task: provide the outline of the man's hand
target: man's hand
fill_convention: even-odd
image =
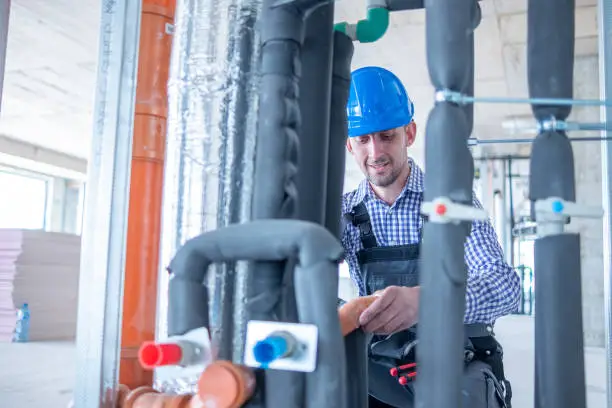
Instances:
[[[370,333],[381,334],[390,334],[404,330],[412,326],[417,322],[418,316],[419,292],[419,287],[412,287],[390,286],[377,294],[379,297],[360,315],[359,322],[363,330]]]

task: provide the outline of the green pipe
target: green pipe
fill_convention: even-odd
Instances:
[[[368,9],[366,19],[358,21],[356,25],[345,22],[338,23],[334,25],[334,29],[348,35],[353,41],[357,41],[363,43],[370,43],[379,40],[385,33],[389,25],[389,10],[382,7],[376,7]]]

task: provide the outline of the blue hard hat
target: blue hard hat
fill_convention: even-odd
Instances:
[[[414,106],[399,78],[391,72],[381,67],[370,66],[357,69],[352,73],[349,98],[346,109],[348,122],[348,137],[354,137],[392,129],[409,124],[412,120],[414,113]]]

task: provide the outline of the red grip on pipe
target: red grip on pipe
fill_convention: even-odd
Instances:
[[[180,345],[172,343],[166,343],[144,342],[139,350],[139,359],[140,363],[144,368],[151,369],[161,366],[168,365],[174,365],[180,363],[182,356],[182,350]]]

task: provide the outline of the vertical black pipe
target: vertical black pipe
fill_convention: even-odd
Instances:
[[[332,65],[334,8],[331,2],[318,7],[305,20],[306,25],[301,57],[302,61],[302,73],[299,84],[299,94],[302,125],[300,133],[299,166],[296,181],[298,196],[303,198],[297,203],[297,210],[298,218],[323,225],[325,217],[326,190],[327,182],[330,114],[331,76]]]
[[[346,157],[345,144],[347,137],[347,125],[346,106],[350,90],[351,70],[351,65],[354,48],[352,40],[342,32],[334,32],[333,56],[329,150],[325,226],[336,238],[341,239],[342,194],[343,190]],[[348,375],[347,382],[347,408],[368,408],[368,403],[368,360],[367,351],[368,339],[365,332],[357,330],[345,337],[345,349]]]
[[[331,102],[329,140],[327,171],[327,181],[325,227],[340,240],[342,231],[340,232],[342,212],[341,206],[344,182],[346,153],[345,144],[348,135],[346,107],[350,90],[351,70],[351,64],[354,51],[354,46],[352,40],[342,32],[334,32]]]
[[[264,0],[262,13],[261,80],[260,102],[253,205],[253,219],[280,218],[296,218],[297,212],[298,188],[296,184],[299,155],[299,138],[302,122],[299,101],[299,84],[302,73],[301,53],[304,34],[304,19],[308,12],[324,2],[310,1],[290,1],[279,4],[274,0]],[[253,265],[248,290],[250,319],[291,321],[297,319],[294,308],[285,316],[279,316],[280,307],[283,303],[291,305],[296,302],[292,291],[285,291],[285,300],[281,295],[284,277],[294,272],[292,266],[282,262],[258,262]],[[266,406],[270,408],[280,406],[290,408],[303,406],[305,398],[304,392],[305,386],[304,375],[299,372],[268,370],[266,374]]]
[[[578,234],[563,233],[564,220],[557,223],[547,222],[535,212],[539,238],[535,242],[535,268],[537,272],[535,294],[538,303],[535,313],[535,407],[582,408],[586,407],[582,320],[580,249],[580,238]],[[528,4],[528,77],[530,97],[563,98],[571,99],[573,95],[575,0],[530,0]],[[575,201],[574,157],[571,144],[564,131],[540,131],[533,144],[530,165],[530,200],[534,203],[539,200],[556,197],[569,201]],[[556,106],[532,105],[534,116],[540,121],[553,119],[561,121],[566,119],[571,111],[571,106]],[[570,388],[559,384],[573,384]]]
[[[371,340],[371,336],[359,329],[354,331],[345,337],[345,352],[347,367],[346,371],[347,373],[347,408],[368,408],[368,346]]]
[[[463,350],[464,343],[463,322],[465,311],[465,291],[467,271],[464,259],[464,243],[470,230],[470,221],[457,224],[430,222],[425,224],[422,248],[422,269],[428,272],[421,275],[421,291],[419,317],[419,349],[417,353],[419,372],[416,382],[416,408],[455,408],[462,398]],[[437,102],[430,114],[426,128],[426,141],[425,202],[444,197],[463,204],[472,205],[472,188],[474,173],[474,162],[467,143],[471,129],[471,111],[447,102]],[[428,68],[431,80],[436,90],[446,89],[467,94],[470,86],[470,77],[473,73],[473,44],[474,0],[458,0],[442,2],[433,0],[426,0],[426,33]]]
[[[327,168],[329,133],[331,73],[333,45],[332,40],[334,12],[332,3],[326,3],[309,13],[305,20],[305,30],[301,54],[302,73],[299,82],[299,103],[301,118],[301,129],[299,133],[298,168],[295,180],[298,197],[303,198],[296,202],[297,219],[324,224],[327,177]],[[295,288],[292,270],[294,265],[288,265],[288,273],[284,274],[282,315],[284,320],[298,321],[297,308],[294,292]]]
[[[578,234],[563,234],[536,239],[534,265],[537,272],[535,291],[537,305],[535,312],[535,408],[555,407],[564,408],[586,408],[586,400],[582,321],[581,294],[580,257],[576,256],[580,246],[580,238]],[[570,388],[558,384],[573,384]]]
[[[275,0],[264,0],[262,14],[262,34],[260,82],[260,106],[258,126],[258,143],[256,153],[253,211],[253,219],[278,218],[295,218],[297,194],[295,183],[298,153],[298,137],[301,121],[298,99],[298,86],[301,69],[300,51],[303,32],[303,15],[298,9],[287,7],[274,7]],[[285,266],[282,262],[255,262],[248,284],[249,318],[260,320],[279,320],[278,308],[281,303],[281,291]],[[289,408],[299,408],[304,398],[304,377],[292,372],[268,370],[265,377],[265,407],[274,408],[281,400]]]
[[[463,92],[467,95],[474,96],[475,68],[474,60],[475,56],[474,33],[481,21],[482,15],[480,4],[475,0],[472,5],[472,29],[469,34],[469,40],[468,38],[469,48],[468,54],[466,57],[469,61],[473,61],[469,65],[468,81]],[[471,134],[473,130],[473,120],[474,104],[467,104],[463,106],[468,127],[468,134]]]

